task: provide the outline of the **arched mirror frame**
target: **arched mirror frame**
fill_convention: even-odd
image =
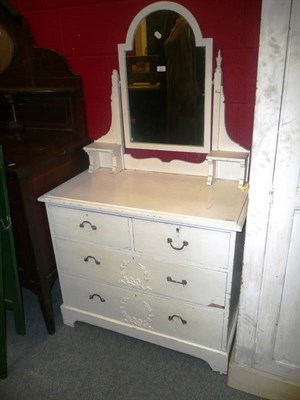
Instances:
[[[123,121],[125,145],[126,148],[140,149],[159,150],[178,152],[206,153],[210,152],[211,144],[212,98],[212,46],[213,42],[211,38],[203,38],[200,28],[194,16],[184,7],[176,3],[167,1],[162,1],[151,4],[140,11],[133,20],[127,32],[126,43],[118,45],[119,66],[120,70],[121,93],[123,112]],[[139,142],[131,140],[130,112],[129,107],[128,85],[126,61],[126,53],[132,50],[133,46],[135,33],[142,20],[151,13],[163,10],[174,11],[186,19],[194,33],[195,39],[196,47],[205,47],[205,91],[204,114],[204,137],[203,146],[179,145],[173,144],[151,143]],[[175,154],[174,159],[177,159]]]
[[[133,20],[129,28],[125,44],[119,45],[119,57],[121,77],[115,69],[112,74],[111,112],[112,116],[110,129],[107,133],[84,148],[90,159],[89,172],[91,173],[102,167],[111,168],[113,173],[117,173],[124,169],[131,169],[181,174],[207,176],[207,184],[211,185],[215,179],[221,179],[238,180],[238,184],[241,188],[248,179],[250,153],[232,140],[228,134],[225,122],[225,100],[222,82],[222,59],[220,49],[216,61],[216,67],[213,78],[211,69],[212,39],[203,39],[197,22],[190,12],[182,6],[173,2],[161,1],[148,6],[139,12]],[[172,161],[166,162],[161,160],[157,154],[152,157],[136,158],[126,151],[124,144],[124,131],[128,130],[129,123],[127,83],[125,53],[131,46],[135,30],[142,19],[150,13],[161,9],[175,11],[182,15],[189,23],[194,32],[197,44],[205,42],[210,50],[206,76],[210,89],[207,99],[209,105],[206,111],[209,115],[206,119],[205,123],[209,124],[206,133],[209,137],[201,151],[203,153],[207,153],[205,162],[195,163],[189,160],[183,160],[176,158],[176,146],[180,152],[188,152],[187,146],[181,145],[177,146],[171,145],[166,150],[172,151]],[[158,151],[163,150],[162,145],[153,145],[152,149]],[[138,143],[136,148],[143,150],[142,144]],[[213,84],[213,104],[211,108],[212,86]],[[210,124],[213,128],[210,140]],[[192,152],[197,151],[193,145]]]

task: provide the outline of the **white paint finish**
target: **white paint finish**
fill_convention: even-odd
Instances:
[[[225,121],[225,99],[223,87],[223,75],[221,66],[222,62],[221,52],[219,49],[218,54],[216,61],[216,66],[213,83],[214,87],[213,103],[212,134],[212,150],[215,151],[241,152],[249,155],[249,152],[231,139],[227,131]]]
[[[196,175],[207,176],[207,161],[201,165],[175,160],[167,164],[157,159],[135,160],[124,153],[123,124],[128,127],[128,111],[123,117],[118,73],[114,71],[112,77],[112,123],[108,133],[86,148],[90,158],[90,169],[56,188],[38,199],[46,203],[51,232],[61,284],[64,303],[61,307],[65,324],[73,325],[77,320],[103,327],[198,357],[207,361],[213,370],[226,373],[235,330],[239,295],[240,273],[242,265],[243,233],[248,201],[247,190],[239,190],[235,181],[217,179],[212,187],[207,186],[206,179]],[[170,2],[160,2],[149,6],[139,13],[129,28],[126,44],[119,47],[123,104],[126,109],[126,97],[127,89],[124,52],[131,43],[136,25],[149,12],[159,7],[176,10],[187,19],[196,33],[197,44],[207,44],[207,65],[211,62],[212,40],[198,39],[201,33],[194,17],[180,5]],[[215,79],[215,98],[218,102],[214,119],[217,124],[217,150],[245,152],[227,137],[224,121],[224,100],[220,56],[217,61],[217,74],[220,79]],[[247,155],[231,154],[226,161],[235,167],[218,169],[216,177],[240,180],[240,172],[236,170],[236,156],[246,161]],[[210,129],[210,110],[211,92],[206,97],[206,136]],[[211,70],[206,69],[206,82],[210,86]],[[208,136],[203,151],[211,149]],[[174,150],[189,151],[181,146]]]
[[[283,86],[286,48],[290,11],[290,1],[274,1],[264,0],[262,4],[262,15],[258,69],[256,101],[253,138],[250,177],[249,202],[247,217],[247,228],[246,232],[243,277],[243,284],[241,294],[240,310],[237,334],[237,347],[236,358],[238,363],[251,365],[256,344],[256,331],[263,271],[263,267],[265,252],[265,246],[268,226],[273,174],[277,140],[278,125],[281,103],[281,94]]]
[[[169,1],[158,1],[145,7],[135,16],[128,29],[126,39],[126,45],[131,48],[132,47],[132,43],[136,29],[139,24],[143,18],[150,14],[159,10],[170,10],[182,15],[189,23],[194,33],[197,46],[199,46],[202,44],[203,36],[200,28],[196,19],[187,8],[177,3]]]
[[[91,174],[84,172],[40,198],[40,200],[55,204],[72,206],[82,208],[86,205],[90,209],[94,209],[98,211],[127,215],[139,216],[143,218],[148,217],[159,220],[182,223],[213,228],[237,231],[241,230],[245,222],[247,206],[247,192],[238,189],[235,182],[222,180],[216,181],[214,185],[209,188],[206,184],[206,179],[201,177],[127,170],[123,170],[118,174],[112,175],[109,169],[100,169]]]
[[[263,372],[245,365],[238,364],[234,360],[235,356],[234,351],[229,364],[228,381],[229,386],[234,388],[260,397],[260,398],[274,400],[299,400],[300,396],[300,385],[290,381],[281,379],[280,377]]]
[[[64,304],[62,308],[64,320],[70,325],[79,320],[105,327],[200,357],[208,361],[213,369],[225,373],[235,328],[235,320],[238,298],[238,275],[233,274],[233,269],[241,267],[242,244],[235,238],[244,236],[239,232],[244,225],[247,202],[247,193],[237,189],[234,182],[220,180],[212,187],[208,187],[204,178],[199,177],[125,170],[115,175],[107,169],[100,168],[92,174],[86,171],[43,196],[39,199],[46,202],[48,215],[62,289]],[[169,237],[177,248],[183,239],[188,241],[188,251],[171,249]],[[100,298],[95,296],[91,305],[88,291],[101,288]],[[107,302],[106,297],[112,295],[111,302]],[[88,221],[80,228],[81,221]]]
[[[209,151],[211,146],[211,120],[212,86],[212,38],[203,38],[200,28],[195,18],[188,9],[175,2],[161,1],[149,5],[140,11],[135,17],[129,27],[126,38],[126,43],[118,45],[120,76],[122,100],[123,118],[124,134],[126,146],[128,148],[146,149],[172,151],[181,151],[197,153],[205,153]],[[126,52],[133,49],[135,31],[143,18],[158,10],[168,10],[173,11],[183,16],[189,24],[195,36],[196,46],[205,47],[205,96],[204,119],[204,146],[188,146],[165,144],[160,144],[140,142],[135,142],[131,141],[128,89],[126,61]]]
[[[207,176],[208,172],[208,168],[207,161],[200,163],[193,163],[185,161],[179,160],[173,160],[169,162],[164,162],[157,158],[152,158],[140,159],[132,157],[130,154],[124,154],[124,164],[126,169],[140,170],[147,171],[159,172],[177,174],[182,174],[183,172],[187,175],[203,176]]]
[[[300,365],[299,340],[300,335],[299,312],[299,232],[295,235],[298,223],[300,151],[299,134],[300,130],[299,111],[300,88],[299,76],[299,48],[300,34],[299,30],[300,8],[300,1],[275,1],[269,0],[263,2],[261,46],[259,61],[258,86],[256,116],[251,177],[250,182],[249,205],[242,293],[238,327],[236,360],[239,365],[247,365],[259,372],[272,374],[285,381],[295,382],[299,394]]]
[[[287,266],[284,282],[280,312],[278,316],[278,328],[276,334],[274,353],[273,356],[276,361],[284,364],[288,364],[289,368],[299,368],[300,352],[300,340],[299,336],[300,330],[300,256],[299,252],[300,236],[300,210],[298,210],[294,216]]]
[[[49,216],[51,223],[51,227],[55,236],[62,237],[66,237],[72,240],[87,241],[126,249],[130,248],[129,230],[128,219],[116,216],[109,216],[105,214],[94,213],[96,212],[74,210],[69,208],[50,206],[48,210]],[[118,235],[116,235],[116,228],[118,231]]]
[[[208,154],[207,159],[214,159],[220,161],[225,160],[223,161],[242,162],[246,163],[248,159],[249,155],[249,153],[238,152],[230,151],[212,151]]]
[[[210,185],[218,178],[225,179],[238,180],[238,186],[239,188],[243,187],[248,180],[249,153],[245,153],[229,151],[213,151],[208,154],[206,158],[208,162],[209,171],[208,174],[207,184]]]
[[[111,78],[112,83],[111,104],[111,125],[109,130],[104,137],[101,137],[89,145],[84,147],[85,150],[89,157],[89,172],[91,173],[101,167],[107,167],[112,169],[112,172],[116,173],[123,169],[124,169],[124,136],[122,118],[122,114],[121,97],[119,75],[117,71],[113,70]]]
[[[117,144],[121,145],[122,153],[124,152],[124,143],[123,120],[121,100],[121,96],[119,75],[117,71],[113,69],[111,79],[112,83],[111,100],[111,125],[109,131],[103,136],[96,140],[95,143],[106,143]]]
[[[300,2],[293,2],[292,9],[291,26],[286,59],[286,67],[281,109],[273,184],[273,201],[270,209],[268,233],[264,266],[264,273],[261,294],[261,301],[258,319],[257,343],[255,361],[255,366],[269,372],[281,375],[285,378],[296,381],[300,381],[300,353],[299,348],[300,324],[294,325],[298,330],[289,337],[289,346],[298,347],[294,355],[294,366],[283,363],[278,363],[274,357],[278,330],[282,324],[280,311],[284,292],[293,290],[290,280],[286,279],[290,269],[297,273],[295,280],[300,279],[299,258],[289,258],[289,254],[295,251],[290,245],[300,246],[298,241],[291,242],[293,222],[297,223],[295,211],[298,202],[297,192],[300,170],[300,115],[299,110],[300,88],[300,52],[299,48],[300,34],[299,22],[300,18]],[[289,310],[290,318],[298,318],[295,314],[300,300],[299,293],[292,293],[297,304]]]
[[[93,142],[83,148],[89,156],[89,172],[91,173],[97,169],[101,167],[111,168],[112,173],[118,173],[124,168],[123,163],[123,156],[122,152],[121,145],[115,143]]]
[[[227,344],[232,343],[233,337],[234,336],[230,337],[230,335],[234,335],[236,330],[235,329],[237,322],[239,307],[239,301],[241,281],[243,266],[244,239],[245,237],[245,226],[241,234],[231,234],[230,253],[230,260],[232,260],[229,265],[230,265],[227,283],[227,289],[226,291],[228,295],[226,300],[230,306],[225,308],[225,320],[228,320],[228,336],[223,338],[223,346],[227,345],[226,349],[230,352],[230,349]]]
[[[216,163],[211,164],[209,169],[207,161],[196,163],[174,159],[170,162],[164,162],[160,159],[154,157],[143,159],[135,158],[125,152],[124,144],[125,136],[128,148],[146,149],[197,153],[207,153],[212,149],[216,151],[225,151],[249,154],[249,152],[233,141],[228,134],[225,124],[225,101],[222,83],[222,71],[220,50],[217,59],[217,65],[213,82],[214,87],[213,108],[211,104],[212,100],[212,39],[206,39],[202,37],[201,31],[195,18],[185,7],[173,2],[162,1],[151,4],[140,11],[131,23],[127,34],[126,43],[119,45],[118,50],[119,56],[120,78],[117,71],[113,69],[112,78],[111,111],[112,117],[111,127],[108,132],[95,141],[95,145],[85,147],[90,159],[90,167],[88,171],[92,172],[101,167],[111,167],[114,173],[122,169],[132,169],[177,174],[182,174],[200,176],[208,176],[224,179],[237,180],[240,188],[248,179],[248,164],[241,163],[237,166],[235,161],[229,160],[216,168],[216,172],[212,171]],[[179,13],[189,22],[194,32],[197,46],[206,46],[205,85],[206,89],[205,98],[205,109],[204,146],[189,146],[146,143],[135,143],[130,141],[130,125],[129,120],[127,78],[125,56],[126,51],[131,50],[135,31],[139,23],[146,15],[160,9],[168,9]],[[109,158],[102,148],[97,146],[98,144],[115,143],[120,145],[120,150],[111,151]],[[211,146],[211,125],[213,125],[212,142]],[[213,179],[209,177],[209,184],[213,184]]]
[[[213,371],[219,372],[223,374],[227,374],[228,362],[228,352],[222,351],[199,345],[194,344],[190,342],[166,335],[148,331],[142,328],[138,329],[122,322],[118,322],[112,319],[104,318],[98,314],[87,313],[80,310],[80,321],[93,324],[97,326],[112,330],[138,339],[147,341],[151,343],[194,356],[203,359],[209,364]],[[73,327],[78,318],[78,310],[67,306],[63,305],[61,306],[64,323]]]
[[[223,268],[227,268],[229,264],[229,253],[230,233],[224,232],[187,227],[183,227],[179,225],[165,224],[149,221],[133,220],[134,246],[135,250],[149,254],[158,254],[164,257],[177,260],[177,262],[185,262],[195,264],[205,265]],[[217,242],[218,244],[218,253],[214,251]],[[183,250],[176,250],[181,248]]]
[[[103,246],[69,241],[55,238],[54,244],[58,267],[60,272],[99,282],[117,286],[131,288],[172,298],[196,303],[213,308],[225,309],[225,299],[227,276],[226,272],[214,271],[207,268],[195,267],[168,261],[158,258],[141,256],[132,252],[124,252],[113,250]]]
[[[81,311],[95,314],[123,322],[136,328],[141,328],[163,334],[183,340],[216,349],[220,349],[221,343],[223,320],[224,313],[220,310],[213,310],[190,304],[150,295],[146,295],[137,291],[114,287],[102,284],[96,284],[90,281],[60,274],[60,280],[65,306],[70,306],[78,310],[77,320],[81,320],[80,315]],[[104,302],[102,302],[96,295],[92,300],[89,296],[95,294],[99,294]]]

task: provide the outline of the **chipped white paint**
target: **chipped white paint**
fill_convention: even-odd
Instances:
[[[46,203],[64,303],[61,307],[65,324],[73,326],[76,320],[86,322],[145,340],[204,359],[208,362],[213,370],[226,373],[236,326],[241,276],[244,232],[248,198],[246,190],[239,190],[234,180],[239,180],[241,186],[246,176],[248,153],[228,139],[224,121],[224,99],[221,78],[221,64],[219,56],[217,65],[219,79],[215,80],[215,89],[218,94],[215,120],[219,127],[216,151],[231,150],[225,154],[225,163],[239,168],[218,167],[214,177],[219,178],[211,187],[206,184],[206,178],[197,175],[207,176],[207,163],[195,164],[182,161],[162,162],[158,159],[136,160],[124,153],[123,131],[128,115],[122,120],[122,108],[118,73],[114,72],[112,78],[112,124],[108,134],[85,148],[90,158],[90,169],[77,176],[38,199]],[[197,23],[184,8],[171,2],[160,2],[144,9],[136,18],[129,30],[128,37],[132,40],[134,27],[141,17],[159,7],[168,7],[183,14],[192,25]],[[125,68],[124,48],[120,47],[121,77],[126,77]],[[211,40],[200,39],[207,44],[207,61],[211,61]],[[211,86],[211,71],[207,69],[206,78]],[[218,162],[224,160],[224,153],[217,153]],[[210,104],[204,112],[209,112],[208,126],[210,130]],[[210,150],[209,137],[203,150]],[[210,92],[205,101],[211,102]],[[126,87],[126,79],[120,82]],[[179,150],[188,151],[182,145]]]
[[[244,262],[243,281],[237,335],[235,366],[246,366],[255,371],[271,374],[285,381],[293,382],[299,397],[300,365],[299,339],[300,335],[300,290],[299,229],[299,195],[297,191],[299,184],[300,153],[299,90],[299,50],[300,34],[299,30],[300,8],[300,1],[270,0],[263,0],[257,93],[250,179],[249,203]],[[235,387],[245,390],[248,382],[235,382]],[[258,388],[253,393],[261,395]]]
[[[127,170],[114,175],[106,168],[100,168],[91,174],[87,170],[40,198],[46,203],[64,302],[62,310],[65,323],[72,325],[77,321],[87,322],[202,358],[215,370],[226,374],[236,323],[242,258],[243,236],[242,230],[245,222],[247,203],[247,193],[238,189],[234,181],[218,180],[212,187],[206,186],[206,179],[201,177]],[[89,299],[94,293],[96,298]]]

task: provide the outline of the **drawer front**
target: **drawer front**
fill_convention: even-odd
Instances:
[[[190,227],[139,220],[133,220],[134,246],[136,251],[155,255],[158,254],[163,257],[172,258],[178,261],[181,261],[223,268],[227,268],[229,261],[230,233]]]
[[[150,293],[156,293],[165,296],[192,302],[212,307],[225,308],[225,298],[227,274],[223,272],[166,262],[161,260],[149,257],[144,257],[125,252],[116,251],[96,245],[72,242],[55,238],[55,247],[59,270],[61,272],[100,282],[106,282],[110,284],[129,288],[138,289]]]
[[[52,231],[54,236],[66,237],[66,238],[74,240],[92,242],[124,249],[130,249],[129,227],[129,223],[127,218],[81,210],[59,207],[50,206],[48,210],[50,217]]]
[[[198,344],[210,347],[217,349],[221,349],[222,331],[224,313],[219,310],[210,310],[186,303],[182,303],[160,298],[155,296],[147,295],[140,292],[123,289],[101,284],[96,285],[89,281],[62,275],[60,276],[64,305],[78,309],[88,313],[95,314],[105,318],[112,319],[133,326]]]

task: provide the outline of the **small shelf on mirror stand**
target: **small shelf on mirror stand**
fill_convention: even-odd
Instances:
[[[207,184],[212,185],[215,179],[221,178],[222,179],[226,179],[237,180],[239,188],[243,187],[247,181],[248,170],[249,156],[249,152],[219,151],[213,151],[208,154],[206,158],[208,162],[208,175]]]
[[[83,148],[89,156],[89,172],[91,173],[101,167],[112,168],[112,173],[116,173],[120,172],[123,168],[122,153],[121,145],[116,143],[94,142]]]

